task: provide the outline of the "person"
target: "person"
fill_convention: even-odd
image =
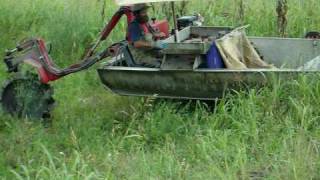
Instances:
[[[320,39],[320,32],[311,31],[313,32],[308,32],[305,37],[305,38],[310,39],[315,39],[313,40]]]
[[[132,7],[132,9],[135,19],[130,23],[128,28],[129,46],[130,51],[136,63],[142,65],[152,67],[160,67],[161,62],[162,58],[161,56],[160,50],[164,49],[167,45],[164,41],[160,40],[165,37],[165,34],[161,32],[157,32],[150,26],[149,21],[148,10],[151,5],[144,3],[140,3],[142,4],[137,4]]]

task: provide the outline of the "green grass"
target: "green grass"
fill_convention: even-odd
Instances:
[[[51,126],[47,128],[38,122],[14,119],[5,115],[0,116],[0,177],[4,179],[247,179],[251,176],[263,176],[267,179],[320,179],[320,109],[320,83],[317,78],[301,77],[298,81],[286,82],[275,81],[271,87],[228,95],[216,104],[216,109],[208,108],[202,103],[182,105],[170,102],[155,102],[151,99],[116,96],[105,90],[98,79],[96,71],[93,69],[72,75],[53,83],[57,104]],[[53,44],[53,56],[58,65],[65,66],[74,62],[80,57],[85,45],[91,42],[104,24],[100,14],[102,1],[72,0],[68,1],[54,0],[49,1],[35,0],[14,1],[10,0],[0,0],[0,57],[5,48],[13,47],[18,40],[31,36],[40,36]],[[289,5],[288,37],[301,37],[308,30],[320,30],[320,5],[318,0],[290,0]],[[245,24],[251,24],[249,35],[277,36],[276,24],[275,1],[253,0],[245,0]],[[231,0],[193,2],[188,7],[188,13],[197,11],[204,15],[208,25],[237,25],[236,18],[237,5]],[[116,42],[124,37],[125,25],[122,21],[106,44]],[[105,11],[106,15],[105,20],[109,19],[117,7],[108,1]],[[6,76],[4,66],[0,64],[0,81],[4,80]],[[165,16],[159,11],[155,15],[160,18]]]

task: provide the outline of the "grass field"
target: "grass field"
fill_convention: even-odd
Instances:
[[[0,115],[0,179],[247,179],[254,178],[277,179],[320,179],[320,82],[315,78],[302,77],[297,81],[287,82],[275,81],[271,87],[228,95],[216,104],[216,109],[209,108],[200,102],[182,106],[178,103],[166,102],[155,102],[151,99],[120,97],[105,90],[99,80],[94,67],[90,70],[72,75],[52,84],[55,89],[56,108],[54,112],[51,126],[45,127],[39,122],[14,119],[5,115]],[[32,36],[39,36],[51,42],[54,48],[52,55],[60,67],[68,65],[78,60],[86,45],[92,41],[106,21],[110,18],[117,8],[111,0],[106,0],[106,6],[102,7],[104,0],[71,0],[67,1],[59,0],[0,0],[0,58],[6,48],[12,47],[21,39]],[[244,0],[245,14],[243,23],[251,25],[248,31],[248,35],[267,36],[278,36],[276,22],[276,0]],[[320,0],[289,0],[287,37],[302,37],[306,31],[320,30]],[[239,0],[193,0],[186,9],[187,13],[199,12],[206,17],[206,25],[222,25],[235,26],[239,25]],[[107,44],[120,40],[124,37],[126,25],[122,22],[108,40]],[[160,18],[165,17],[166,11],[158,5],[151,13]],[[0,78],[1,82],[7,77],[4,66],[0,64]],[[105,12],[105,17],[100,16],[103,8]]]

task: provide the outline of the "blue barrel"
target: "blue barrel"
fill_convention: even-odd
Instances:
[[[217,47],[215,41],[211,46],[207,54],[206,55],[207,64],[207,68],[212,69],[220,69],[225,68],[225,65],[223,61],[223,58],[222,58],[218,48]]]

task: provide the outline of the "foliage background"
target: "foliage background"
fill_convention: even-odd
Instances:
[[[268,179],[320,179],[320,139],[319,120],[320,84],[316,78],[301,77],[298,81],[286,82],[275,81],[271,87],[228,95],[216,104],[216,108],[212,109],[208,108],[200,102],[187,105],[173,102],[155,102],[151,99],[146,99],[116,96],[105,90],[98,79],[96,71],[93,69],[69,76],[52,84],[55,88],[55,98],[58,102],[50,128],[38,122],[14,119],[2,114],[0,118],[0,177],[4,179],[177,179],[243,179],[264,177]],[[21,39],[32,36],[43,38],[54,45],[52,56],[57,64],[63,67],[77,61],[80,57],[86,45],[92,41],[117,8],[112,1],[62,0],[0,0],[0,56],[3,57],[4,49],[13,47]],[[257,36],[278,36],[276,24],[276,0],[243,0],[244,16],[239,13],[241,0],[194,0],[178,11],[189,13],[199,12],[206,18],[206,25],[235,26],[242,24],[251,24],[248,35]],[[287,37],[302,37],[307,31],[320,30],[320,0],[291,0],[287,2],[289,7]],[[106,45],[123,39],[126,27],[124,20],[113,32]],[[150,13],[159,18],[169,17],[168,4],[155,5]],[[7,76],[3,64],[1,64],[0,78],[2,82]]]

